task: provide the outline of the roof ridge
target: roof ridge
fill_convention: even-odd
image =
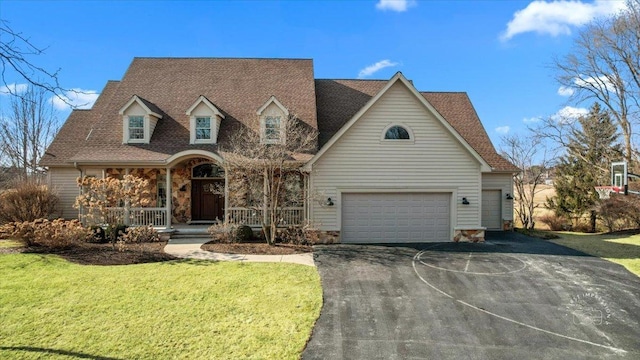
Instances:
[[[153,57],[134,57],[133,60],[140,59],[168,59],[166,60],[175,59],[210,59],[233,60],[288,60],[305,61],[309,61],[309,60],[313,61],[313,58],[289,58],[267,57],[263,57],[265,58],[259,57],[196,57],[198,56],[191,57],[185,56],[187,57]]]
[[[469,94],[465,91],[418,91],[422,94],[426,93],[443,94]]]
[[[334,81],[338,80],[353,81],[378,81],[387,82],[390,80],[388,79],[366,79],[346,78],[317,78],[313,80],[327,80]]]

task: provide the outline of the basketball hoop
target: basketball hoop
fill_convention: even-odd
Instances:
[[[612,192],[614,193],[618,193],[622,190],[618,187],[612,186],[596,186],[595,189],[598,194],[600,199],[609,199]]]

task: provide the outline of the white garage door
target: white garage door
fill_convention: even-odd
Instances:
[[[502,228],[501,203],[501,190],[482,190],[482,226],[493,230]]]
[[[342,195],[342,218],[341,241],[345,243],[379,243],[424,242],[446,242],[451,240],[450,229],[450,193],[348,193]]]

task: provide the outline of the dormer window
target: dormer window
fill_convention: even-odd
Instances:
[[[224,119],[224,116],[217,107],[204,96],[201,95],[191,107],[185,112],[190,118],[190,144],[217,144],[217,137],[222,119]]]
[[[148,144],[150,140],[159,119],[162,119],[161,110],[154,104],[136,95],[135,95],[120,109],[119,113],[123,118],[123,143],[139,143]]]
[[[259,117],[261,137],[261,142],[265,144],[284,144],[286,141],[286,121],[289,116],[289,111],[272,95],[269,100],[256,112]]]
[[[144,116],[129,116],[129,140],[139,140],[144,139]]]
[[[196,140],[211,140],[211,117],[196,117],[195,132],[196,130]]]
[[[265,116],[265,133],[264,135],[265,143],[279,143],[281,136],[281,116]]]

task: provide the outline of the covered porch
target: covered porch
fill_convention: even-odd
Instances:
[[[146,226],[150,225],[159,230],[169,231],[177,226],[182,227],[190,225],[205,225],[217,223],[227,220],[239,224],[247,225],[253,228],[260,228],[264,218],[271,215],[269,210],[256,206],[252,190],[243,180],[242,174],[231,174],[225,171],[222,165],[222,159],[216,154],[202,151],[173,156],[165,167],[149,166],[123,167],[81,167],[81,176],[108,177],[121,178],[125,175],[131,175],[145,179],[149,182],[151,201],[150,206],[140,207],[130,207],[125,204],[109,208],[107,215],[111,223],[120,223],[130,226]],[[307,217],[304,195],[305,183],[301,181],[299,200],[293,202],[279,212],[280,226],[302,225]]]

